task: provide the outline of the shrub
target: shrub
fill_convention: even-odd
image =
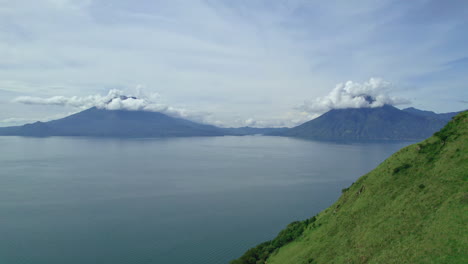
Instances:
[[[412,165],[408,163],[406,163],[402,164],[403,165],[397,167],[393,170],[393,174],[396,174],[404,170],[408,169],[412,167]]]
[[[255,247],[250,249],[242,256],[238,259],[234,260],[229,263],[234,264],[263,264],[274,251],[279,248],[296,239],[303,234],[304,230],[308,227],[308,225],[317,221],[315,216],[311,218],[303,221],[296,221],[291,223],[283,230],[279,233],[277,237],[270,241],[265,242]]]

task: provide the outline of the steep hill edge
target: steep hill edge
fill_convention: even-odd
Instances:
[[[270,264],[335,263],[468,263],[467,247],[468,243],[467,215],[468,195],[468,112],[466,111],[456,116],[441,130],[422,142],[403,148],[379,165],[376,169],[361,177],[348,188],[344,189],[341,197],[331,206],[317,215],[309,219],[292,223],[274,239],[263,243],[249,250],[240,258],[230,263],[235,264],[266,263]]]

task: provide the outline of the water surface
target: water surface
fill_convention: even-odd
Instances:
[[[109,139],[52,137],[46,138],[0,137],[0,263],[17,264],[46,264],[137,263],[212,264],[227,263],[258,243],[271,239],[289,222],[310,217],[332,204],[339,196],[342,189],[373,168],[390,155],[409,143],[335,144],[276,137],[246,136],[238,137],[176,138],[170,139]]]

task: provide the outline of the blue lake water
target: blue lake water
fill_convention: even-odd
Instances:
[[[13,264],[72,264],[111,263],[212,264],[227,263],[258,243],[271,239],[290,222],[311,217],[330,205],[340,196],[341,190],[408,143],[335,144],[280,137],[246,136],[238,137],[176,138],[168,139],[113,139],[53,137],[47,138],[0,137],[0,263]]]

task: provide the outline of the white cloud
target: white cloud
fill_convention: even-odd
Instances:
[[[61,96],[54,96],[47,98],[36,97],[28,96],[24,96],[16,97],[13,102],[32,105],[51,105],[68,106],[83,109],[89,108],[95,106],[101,108],[106,108],[107,103],[111,102],[114,99],[116,99],[123,95],[123,92],[119,90],[113,89],[105,96],[97,95],[83,97],[73,96],[69,97]]]
[[[256,125],[257,121],[252,118],[248,118],[250,119],[245,120],[245,124],[246,126],[250,126],[251,127]]]
[[[68,97],[64,96],[54,96],[46,98],[27,96],[14,97],[13,102],[31,105],[54,105],[71,107],[78,110],[82,110],[94,107],[110,110],[118,110],[141,111],[160,112],[173,117],[182,118],[202,123],[211,124],[224,127],[238,127],[242,126],[261,127],[289,127],[298,125],[317,117],[321,114],[332,109],[351,108],[379,107],[385,104],[396,105],[409,103],[408,100],[398,97],[394,97],[389,94],[392,87],[390,83],[379,78],[371,78],[367,81],[362,83],[350,81],[337,84],[335,88],[326,96],[317,98],[314,100],[306,101],[294,111],[290,111],[270,118],[266,117],[261,117],[261,112],[255,113],[259,116],[253,116],[247,119],[238,119],[226,121],[219,120],[219,115],[215,115],[211,112],[203,111],[192,111],[185,108],[172,106],[162,102],[162,97],[157,93],[146,94],[143,90],[141,85],[137,86],[135,96],[131,96],[122,90],[112,89],[105,95],[73,96]]]
[[[51,105],[66,106],[78,109],[83,110],[93,107],[96,107],[100,109],[113,110],[144,111],[155,112],[160,112],[173,117],[182,118],[203,123],[221,123],[211,119],[211,114],[207,112],[202,112],[190,111],[185,108],[170,106],[160,102],[159,103],[160,95],[156,93],[152,93],[149,95],[145,94],[142,90],[137,87],[137,97],[131,96],[126,96],[125,92],[121,90],[115,89],[110,90],[106,96],[94,95],[81,97],[77,96],[65,97],[67,96],[54,96],[46,98],[27,96],[22,96],[14,98],[12,102],[30,105]]]
[[[68,97],[64,96],[52,96],[47,98],[28,96],[20,96],[13,99],[12,102],[30,105],[41,105],[45,106],[50,105],[69,107],[76,110],[73,113],[94,107],[101,109],[112,110],[144,111],[155,112],[160,112],[173,117],[186,119],[201,123],[210,124],[222,127],[240,127],[244,126],[257,127],[281,127],[297,125],[309,120],[316,116],[304,113],[290,112],[274,118],[249,118],[245,120],[241,119],[231,120],[227,122],[224,120],[220,120],[218,116],[210,112],[204,111],[195,111],[189,110],[183,107],[172,106],[162,102],[162,97],[157,93],[146,94],[141,87],[137,87],[135,96],[132,96],[128,93],[121,90],[115,89],[110,90],[106,95],[72,96]],[[16,124],[22,124],[38,120],[29,118],[6,118],[3,123]],[[49,117],[40,121],[47,121],[51,120]],[[14,119],[15,122],[6,122]],[[56,118],[63,118],[63,115]]]
[[[361,83],[350,81],[337,84],[333,90],[326,96],[317,98],[315,100],[305,101],[303,105],[299,106],[298,109],[304,112],[315,114],[327,112],[332,109],[355,108],[369,108],[380,107],[386,104],[393,105],[398,105],[411,103],[409,101],[403,98],[391,96],[389,94],[391,86],[391,83],[379,78],[370,78],[367,82]]]

